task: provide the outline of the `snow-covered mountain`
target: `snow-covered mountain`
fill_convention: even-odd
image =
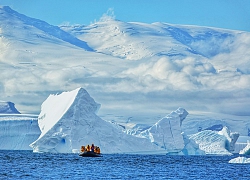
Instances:
[[[99,22],[86,26],[77,25],[73,26],[61,26],[61,28],[73,34],[77,37],[90,43],[90,46],[94,48],[98,52],[99,52],[117,57],[132,60],[137,60],[154,56],[165,56],[174,57],[179,56],[183,57],[195,55],[211,58],[221,53],[230,52],[234,45],[234,40],[237,33],[233,33],[232,31],[221,30],[212,28],[205,28],[188,26],[174,25],[163,23],[157,23],[149,24],[134,22],[130,22],[128,23],[115,20],[111,18],[102,19]]]
[[[217,122],[210,125],[226,124],[229,117],[232,128],[235,124],[238,129],[244,129],[241,133],[247,136],[247,130],[250,126],[248,122],[250,102],[250,32],[245,32],[228,30],[209,27],[202,27],[161,23],[148,24],[136,22],[122,22],[106,16],[99,21],[89,25],[55,26],[40,20],[25,16],[3,5],[0,9],[0,84],[1,100],[14,102],[21,113],[39,113],[41,104],[49,94],[70,90],[83,86],[102,106],[98,114],[101,118],[124,123],[129,120],[136,124],[151,124],[165,116],[166,111],[170,112],[180,106],[186,108],[190,114],[182,127],[194,126],[191,131],[201,126],[200,118],[207,120],[213,119]],[[219,113],[220,117],[208,113],[204,116],[200,116],[201,112]]]

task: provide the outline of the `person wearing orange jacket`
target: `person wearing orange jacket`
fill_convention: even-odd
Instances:
[[[81,152],[85,152],[85,146],[81,146]]]
[[[87,145],[86,150],[89,152],[91,150],[90,145]]]

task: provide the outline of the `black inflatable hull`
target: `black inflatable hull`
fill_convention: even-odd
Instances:
[[[86,157],[102,157],[102,155],[100,154],[95,153],[95,152],[90,151],[88,152],[84,152],[79,154],[79,156]]]

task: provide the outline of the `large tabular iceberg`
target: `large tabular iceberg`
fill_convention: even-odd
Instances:
[[[28,145],[32,142],[36,140],[39,136],[41,132],[38,126],[37,115],[17,114],[0,114],[0,149],[7,150],[29,150],[33,149]]]
[[[29,147],[29,144],[38,138],[40,134],[41,133],[37,123],[37,115],[22,114],[15,108],[15,104],[11,102],[0,101],[0,149],[5,150],[31,150],[31,147]]]

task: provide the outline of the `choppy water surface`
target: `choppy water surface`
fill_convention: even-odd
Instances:
[[[39,153],[33,153],[30,151],[0,151],[0,179],[98,179],[177,179],[250,179],[250,164],[229,164],[228,161],[235,157],[229,156],[177,156],[155,155],[131,155],[123,154],[103,155],[103,157],[93,158],[80,157],[78,154],[61,154]]]

